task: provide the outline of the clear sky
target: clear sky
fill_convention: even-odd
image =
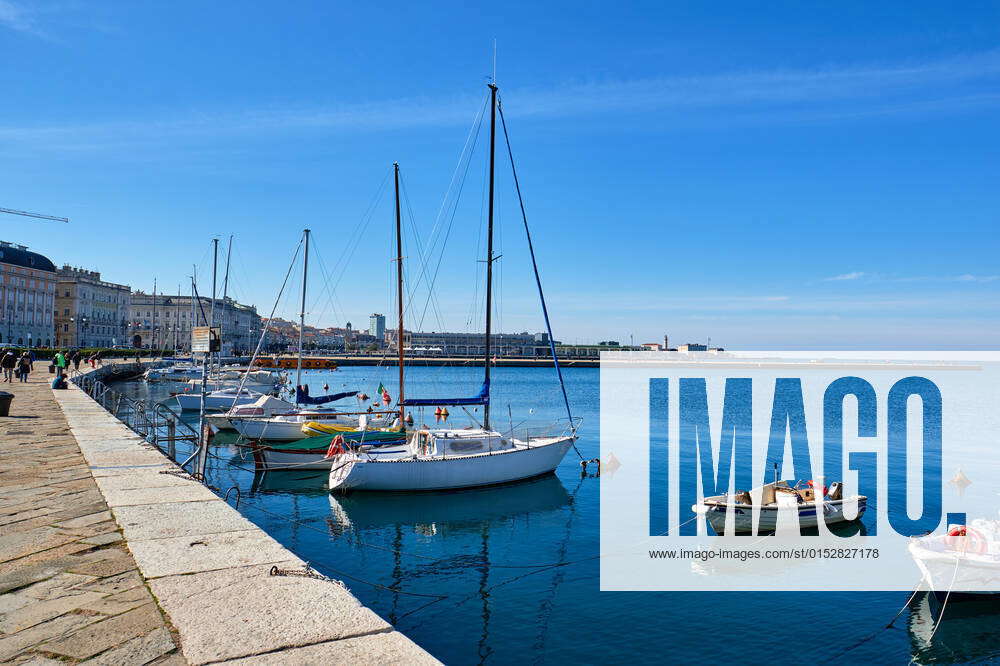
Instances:
[[[449,214],[434,226],[491,72],[491,40],[498,41],[498,77],[557,337],[569,342],[611,339],[705,341],[734,348],[996,348],[1000,317],[1000,172],[1000,4],[996,3],[502,3],[170,2],[0,0],[0,206],[69,216],[70,225],[0,216],[0,238],[28,245],[56,261],[99,269],[107,279],[150,291],[153,283],[185,291],[194,263],[206,293],[210,238],[235,235],[230,293],[269,312],[302,227],[312,227],[319,251],[309,305],[311,323],[367,325],[368,313],[391,309],[391,199],[387,190],[365,216],[394,159],[400,161],[412,220],[406,252],[410,284],[417,286],[408,316],[428,330],[481,330],[484,137],[480,134],[444,250]],[[503,330],[540,330],[541,322],[507,163],[502,161],[498,185],[499,314]],[[287,296],[278,313],[294,317],[294,296]],[[432,274],[435,299],[425,307]]]

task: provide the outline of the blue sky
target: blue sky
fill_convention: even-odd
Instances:
[[[706,340],[734,348],[995,348],[1000,317],[997,159],[1000,149],[1000,3],[862,3],[733,5],[640,3],[385,4],[375,8],[354,3],[126,3],[0,0],[0,206],[71,216],[69,225],[6,216],[0,219],[0,238],[26,244],[57,261],[98,268],[106,278],[139,288],[186,283],[195,263],[207,275],[210,237],[235,235],[231,291],[267,312],[271,307],[301,228],[312,227],[324,266],[338,278],[334,295],[315,270],[309,320],[322,324],[365,323],[370,312],[391,309],[391,203],[386,192],[369,218],[364,217],[393,160],[400,161],[413,218],[407,257],[411,284],[436,271],[433,305],[428,306],[424,279],[409,312],[427,330],[481,328],[481,298],[483,143],[480,135],[445,249],[424,256],[412,238],[431,246],[448,224],[434,225],[484,93],[493,37],[499,43],[497,72],[557,336],[565,340]],[[507,331],[542,327],[507,164],[499,175],[500,324]],[[345,253],[361,221],[368,220],[355,250]],[[286,296],[278,313],[292,317],[297,307]]]

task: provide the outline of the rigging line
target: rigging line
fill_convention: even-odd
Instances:
[[[249,367],[254,367],[254,364],[259,354],[269,327],[273,319],[293,269],[296,264],[299,253],[302,248],[302,240],[299,240],[295,247],[292,259],[286,272],[282,285],[276,298],[270,314],[266,322],[262,325],[259,339],[250,360]],[[242,391],[249,373],[244,373],[239,389]]]
[[[409,218],[409,224],[408,229],[421,260],[419,264],[420,270],[418,277],[408,289],[409,295],[404,307],[404,312],[409,312],[411,306],[421,282],[427,279],[426,261],[422,261],[426,254],[420,239],[405,183],[400,173],[401,190]],[[428,297],[431,301],[432,310],[434,310],[440,324],[441,318],[440,309],[433,292],[429,292]],[[411,280],[406,280],[408,286]]]
[[[536,283],[548,334],[551,353],[558,377],[569,421],[569,425],[575,436],[575,430],[572,413],[561,368],[556,351],[554,338],[546,304],[530,231],[527,220],[525,208],[514,161],[509,136],[501,103],[498,100],[498,106],[513,177],[520,207],[534,273]],[[573,447],[579,457],[583,459],[576,445],[574,436]]]
[[[490,94],[486,93],[479,109],[475,115],[456,165],[435,219],[435,223],[430,236],[432,240],[436,239],[440,223],[447,214],[448,202],[463,162],[467,160],[471,162],[471,155],[475,149]],[[466,162],[465,174],[468,170],[468,162]],[[457,198],[452,200],[457,206]],[[465,179],[464,173],[462,179],[463,183]],[[457,195],[460,199],[461,191]],[[473,142],[470,149],[470,141]],[[468,150],[468,159],[466,156]]]
[[[481,189],[480,221],[477,230],[477,248],[474,256],[476,269],[474,284],[474,295],[470,307],[470,314],[467,324],[467,332],[471,329],[473,321],[479,319],[480,305],[478,300],[479,296],[480,276],[482,271],[486,265],[483,260],[478,259],[482,250],[482,243],[483,229],[486,225],[486,220],[488,203],[487,182],[489,178],[490,164],[488,159],[483,162],[483,175]],[[486,299],[486,291],[484,288],[483,292],[484,302]]]
[[[320,271],[324,281],[324,288],[328,296],[327,302],[314,318],[317,322],[326,313],[328,308],[333,310],[333,316],[337,319],[339,314],[344,314],[343,308],[336,296],[336,292],[330,287],[330,279],[332,272],[328,270],[318,245],[315,241],[311,244],[314,249]],[[312,307],[312,311],[315,311],[323,295],[321,291]]]
[[[408,298],[404,308],[404,312],[408,313],[416,294],[422,280],[427,280],[427,263],[424,259],[424,257],[430,258],[425,252],[417,232],[415,220],[405,184],[401,174],[400,182],[404,200],[408,211],[410,223],[410,230],[416,246],[417,251],[421,258],[420,264],[420,276],[412,287]],[[441,314],[440,305],[432,290],[428,292],[428,297],[433,311],[436,316],[439,326],[443,329],[443,319]]]
[[[384,177],[368,207],[346,243],[337,263],[341,270],[334,281],[333,289],[337,289],[346,272],[349,263],[348,258],[355,252],[363,237],[364,230],[370,223],[381,200],[383,192],[388,182],[391,170],[387,170]]]
[[[428,249],[428,259],[435,250],[439,236],[436,236],[442,214],[446,215],[445,204],[448,200],[448,196],[454,187],[456,177],[464,159],[465,164],[457,192],[453,198],[450,206],[451,214],[443,239],[434,273],[428,291],[433,291],[451,232],[472,161],[472,157],[479,139],[489,95],[487,94],[479,111],[468,136],[450,185],[443,201],[432,235],[432,242]],[[426,302],[418,326],[415,330],[421,330],[426,316],[427,304]]]

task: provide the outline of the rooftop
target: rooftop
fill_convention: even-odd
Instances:
[[[50,272],[56,272],[56,266],[46,257],[37,253],[29,251],[27,246],[15,244],[5,241],[0,241],[0,263],[4,263],[29,268]]]

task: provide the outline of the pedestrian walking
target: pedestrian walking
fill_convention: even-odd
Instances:
[[[4,381],[12,384],[14,371],[16,364],[17,358],[13,350],[7,349],[0,358],[0,366],[3,370]]]
[[[79,368],[82,357],[79,350],[77,349],[71,353],[70,359],[74,366],[75,371],[79,373]]]
[[[18,361],[17,368],[17,372],[20,382],[25,383],[28,381],[28,377],[32,369],[32,363],[31,358],[28,352],[24,352]]]

